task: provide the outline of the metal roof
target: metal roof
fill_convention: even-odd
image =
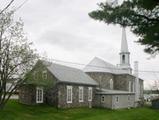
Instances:
[[[62,65],[49,62],[45,61],[43,61],[44,64],[48,69],[59,81],[60,82],[74,83],[79,84],[94,85],[98,85],[98,83],[94,80],[81,70],[79,69],[66,66]]]
[[[112,95],[117,95],[121,94],[119,95],[126,94],[136,94],[133,92],[125,91],[117,90],[113,90],[105,89],[101,88],[103,89],[97,88],[97,90],[96,94],[102,94],[109,95],[107,94]]]
[[[128,73],[128,71],[126,70],[121,69],[121,68],[111,64],[112,63],[109,63],[97,57],[95,57],[92,61],[91,60],[89,64],[88,62],[88,66],[87,64],[83,70],[85,72],[106,72],[115,74],[119,74]]]

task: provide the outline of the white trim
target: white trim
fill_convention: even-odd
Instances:
[[[36,103],[43,103],[43,88],[41,87],[36,87]]]
[[[129,81],[129,92],[131,92],[131,89],[132,85],[131,87],[132,83],[133,82]]]
[[[114,85],[113,79],[110,79],[110,89],[113,90],[113,85],[114,87],[113,83]]]
[[[68,103],[72,103],[72,86],[67,86],[67,95],[66,102]]]
[[[88,87],[88,101],[92,101],[92,87]]]
[[[132,90],[133,88],[132,92],[136,91],[135,90],[135,85],[133,80],[132,85],[133,83],[132,87],[133,86]]]
[[[83,87],[79,86],[79,102],[83,102],[84,101],[83,98]]]

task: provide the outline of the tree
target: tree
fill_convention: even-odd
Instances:
[[[6,8],[4,8],[0,11],[0,15],[1,14],[11,6],[11,5],[14,1],[15,0],[11,0],[5,7]]]
[[[27,38],[25,35],[23,31],[23,23],[21,19],[20,19],[17,21],[14,20],[14,11],[4,10],[6,11],[1,12],[0,17],[0,109],[3,109],[5,105],[14,91],[18,89],[23,82],[25,81],[26,73],[31,70],[32,66],[35,64],[37,56],[37,54],[35,54],[35,50],[31,48],[32,43],[28,42]],[[9,83],[12,85],[7,89],[6,87],[7,83]]]
[[[119,4],[118,5],[117,0],[113,1],[115,2],[103,2],[99,4],[99,9],[91,12],[89,14],[90,17],[96,20],[102,21],[108,24],[118,24],[124,27],[130,27],[132,32],[139,36],[138,42],[143,45],[145,45],[145,52],[149,53],[150,54],[155,55],[159,53],[159,1],[157,0],[128,0],[121,3],[123,4]]]

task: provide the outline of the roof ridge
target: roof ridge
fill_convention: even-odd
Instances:
[[[45,60],[42,62],[47,62],[52,65],[57,65],[63,67],[71,68],[72,69],[81,70],[82,72],[82,70],[74,67],[61,64],[53,62],[50,62]]]

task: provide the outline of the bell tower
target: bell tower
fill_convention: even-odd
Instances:
[[[122,30],[122,38],[121,45],[121,49],[119,55],[120,53],[120,68],[128,72],[128,73],[132,73],[132,70],[130,66],[130,53],[128,49],[128,47],[126,35],[125,27],[123,27]]]

